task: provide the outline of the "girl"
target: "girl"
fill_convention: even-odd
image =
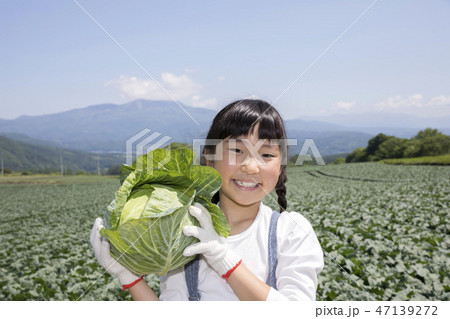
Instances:
[[[285,185],[286,179],[287,145],[284,124],[278,112],[267,102],[260,100],[241,100],[229,104],[215,116],[206,141],[221,141],[204,147],[202,163],[211,166],[219,172],[223,182],[221,188],[211,201],[218,205],[226,217],[231,229],[230,237],[220,238],[214,231],[208,211],[197,203],[188,210],[200,223],[200,227],[187,226],[183,229],[184,235],[198,237],[199,243],[187,247],[183,254],[187,256],[198,255],[196,259],[185,266],[170,272],[160,278],[160,295],[159,299],[146,283],[114,260],[109,253],[109,243],[97,233],[102,226],[99,218],[94,225],[91,235],[91,240],[97,259],[109,272],[118,276],[125,289],[129,289],[134,300],[315,300],[318,273],[323,269],[323,253],[311,225],[301,214],[294,212],[285,212],[287,206]],[[274,190],[278,197],[278,206],[275,200],[273,204],[281,214],[265,205],[261,201]]]

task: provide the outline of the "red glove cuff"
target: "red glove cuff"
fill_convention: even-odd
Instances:
[[[223,278],[228,282],[229,277],[234,270],[236,270],[236,269],[242,262],[242,258],[237,264],[226,273],[223,276],[222,274],[222,278]]]
[[[123,285],[123,291],[125,291],[130,288],[134,286],[136,284],[143,279],[144,275],[142,276],[133,282],[129,284],[125,285]]]

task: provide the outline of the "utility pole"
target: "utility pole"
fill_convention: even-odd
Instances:
[[[3,156],[3,152],[0,153],[1,155],[1,176],[4,176],[4,169]]]
[[[60,161],[61,171],[61,175],[64,175],[63,161],[63,157],[61,152],[60,157]]]
[[[100,159],[98,155],[97,160],[97,171],[99,177],[100,175],[100,163],[99,159]]]

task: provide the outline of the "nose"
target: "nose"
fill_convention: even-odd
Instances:
[[[241,171],[245,172],[249,174],[255,174],[259,173],[259,164],[257,160],[251,156],[249,156],[242,162],[241,167]]]

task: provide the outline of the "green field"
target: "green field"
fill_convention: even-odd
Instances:
[[[434,156],[430,156],[411,158],[388,159],[382,160],[382,162],[387,164],[402,165],[450,165],[450,154],[444,154],[446,155]]]
[[[450,241],[448,224],[450,209],[450,168],[442,166],[395,166],[378,163],[360,163],[339,165],[296,167],[288,169],[288,209],[302,212],[311,222],[325,252],[325,267],[319,278],[318,300],[450,300]],[[118,280],[108,275],[96,261],[89,243],[89,234],[95,217],[103,215],[119,185],[117,178],[89,176],[53,177],[24,176],[20,177],[0,177],[0,207],[2,218],[0,237],[2,244],[0,251],[0,300],[130,300],[128,293],[122,291]],[[147,276],[146,280],[157,290],[158,282],[156,276]],[[276,209],[274,199],[267,197],[265,203]]]

